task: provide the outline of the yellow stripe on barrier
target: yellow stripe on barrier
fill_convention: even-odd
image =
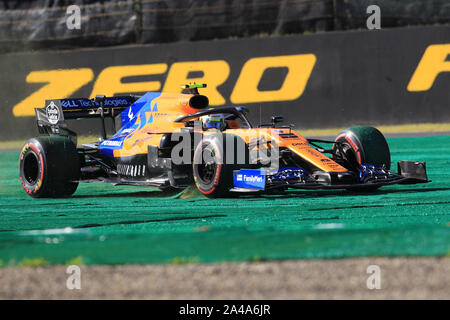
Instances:
[[[420,124],[414,124],[392,125],[381,125],[383,126],[372,125],[385,134],[415,133],[429,133],[450,132],[450,123],[422,123]],[[294,129],[304,136],[333,136],[338,134],[342,130],[346,129],[346,127],[337,128],[317,129],[302,129],[298,127]]]

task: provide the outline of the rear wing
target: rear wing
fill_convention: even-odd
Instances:
[[[67,128],[66,120],[77,119],[102,118],[103,135],[106,139],[104,120],[107,116],[112,119],[114,125],[114,118],[131,105],[140,97],[136,96],[124,96],[112,97],[98,96],[94,99],[81,98],[75,99],[68,99],[46,100],[45,108],[35,108],[36,117],[39,133],[44,134],[50,134],[67,135],[72,136],[76,134]]]

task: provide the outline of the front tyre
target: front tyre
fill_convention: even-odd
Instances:
[[[233,187],[233,171],[243,167],[248,166],[249,160],[249,155],[247,147],[241,138],[233,135],[221,134],[215,134],[206,137],[199,143],[195,149],[193,161],[193,175],[194,181],[199,191],[206,196],[210,198],[216,198],[231,197],[230,189]],[[226,151],[235,153],[232,155],[226,155]],[[226,147],[227,144],[232,144],[232,147]]]
[[[356,126],[347,129],[339,133],[334,141],[340,143],[340,145],[336,144],[333,145],[333,154],[332,158],[335,159],[348,169],[354,171],[359,171],[361,164],[372,164],[380,167],[384,167],[389,170],[391,165],[390,150],[385,138],[379,130],[373,127],[367,126]]]
[[[66,197],[71,195],[76,191],[80,174],[80,163],[75,144],[67,137],[60,136],[41,136],[27,141],[20,154],[19,161],[19,175],[23,189],[32,197]]]
[[[333,153],[332,158],[350,171],[359,172],[362,164],[372,164],[389,170],[391,165],[390,150],[385,138],[379,130],[373,127],[367,126],[356,126],[347,129],[338,134],[334,142],[339,142],[333,145]],[[353,191],[373,191],[379,188],[378,186],[370,186],[369,184],[363,187],[352,187],[347,189]]]

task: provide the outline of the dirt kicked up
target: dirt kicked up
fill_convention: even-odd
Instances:
[[[25,194],[20,185],[17,166],[18,152],[0,152],[0,266],[37,266],[68,263],[81,264],[195,263],[233,261],[256,261],[276,259],[359,257],[368,256],[449,256],[450,249],[450,136],[433,137],[395,138],[388,139],[391,149],[393,163],[402,160],[426,160],[428,175],[433,182],[421,185],[404,185],[384,187],[375,192],[360,194],[347,191],[295,191],[280,195],[211,200],[198,195],[194,190],[169,194],[147,187],[122,187],[99,183],[81,184],[72,198],[60,199],[34,199]]]

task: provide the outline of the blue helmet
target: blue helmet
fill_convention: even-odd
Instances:
[[[212,115],[207,115],[200,118],[202,125],[203,129],[206,130],[212,128],[214,128],[222,131],[226,128],[226,124],[224,115],[222,114],[210,114]]]

